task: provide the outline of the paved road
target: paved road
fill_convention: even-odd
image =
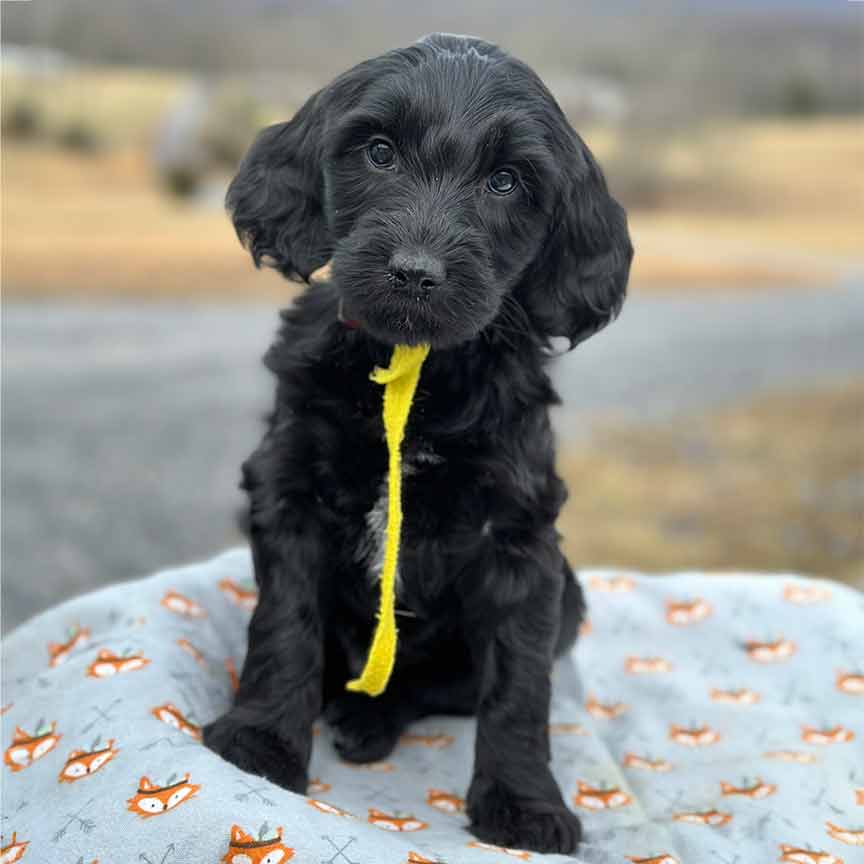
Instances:
[[[207,555],[239,540],[231,516],[241,499],[236,490],[239,464],[256,443],[272,386],[258,360],[276,325],[276,311],[263,307],[171,305],[62,306],[10,305],[3,308],[2,523],[3,628],[10,627],[44,607],[85,589]],[[839,380],[864,372],[864,284],[833,292],[633,299],[616,325],[558,362],[555,375],[566,404],[556,418],[561,437],[584,433],[593,419],[613,414],[632,420],[654,419],[680,411],[703,409],[762,390]]]
[[[629,299],[618,322],[565,358],[556,371],[557,384],[564,399],[565,425],[570,432],[579,430],[578,420],[612,412],[628,420],[650,419],[714,407],[749,395],[783,387],[804,387],[864,374],[864,279],[836,291],[747,294],[703,294],[689,298],[677,296]]]

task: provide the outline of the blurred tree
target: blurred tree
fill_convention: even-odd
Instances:
[[[803,73],[794,73],[782,84],[778,99],[778,107],[781,113],[796,116],[810,116],[826,110],[826,101],[817,83],[809,76]]]
[[[246,88],[236,84],[228,84],[218,90],[212,100],[203,124],[202,137],[203,147],[209,160],[217,167],[234,170],[263,122],[261,103]]]
[[[82,154],[94,154],[100,151],[105,143],[95,128],[83,118],[72,118],[58,131],[57,142],[61,148]]]
[[[2,107],[2,135],[17,139],[32,139],[38,137],[43,131],[43,119],[41,111],[37,103],[33,100],[20,98],[8,103],[4,100]]]

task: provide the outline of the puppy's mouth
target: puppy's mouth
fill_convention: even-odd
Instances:
[[[409,345],[428,343],[436,347],[448,347],[476,334],[456,334],[435,312],[430,298],[421,292],[378,300],[373,304],[359,304],[350,297],[341,296],[338,307],[338,319],[346,328],[364,331],[379,341],[392,345],[400,344]]]

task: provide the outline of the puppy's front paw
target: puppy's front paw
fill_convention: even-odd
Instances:
[[[298,749],[289,742],[281,739],[270,730],[249,725],[247,721],[236,716],[233,710],[203,728],[203,741],[206,746],[242,770],[265,778],[282,787],[305,795],[308,783],[306,767],[298,754]]]
[[[392,707],[361,694],[343,693],[326,706],[324,717],[334,732],[334,746],[341,757],[347,761],[357,763],[368,763],[382,760],[391,754],[405,725],[398,712]]]
[[[470,829],[481,841],[504,847],[547,853],[565,854],[575,852],[580,842],[582,832],[580,820],[560,801],[550,801],[521,798],[499,782],[475,779],[468,795],[468,814],[471,821]]]

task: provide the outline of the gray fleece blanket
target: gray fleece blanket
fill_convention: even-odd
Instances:
[[[587,837],[577,856],[550,856],[480,844],[467,832],[463,801],[472,768],[473,721],[432,717],[412,727],[388,761],[360,767],[342,763],[335,755],[326,726],[318,728],[308,795],[298,796],[226,764],[200,744],[200,727],[226,710],[243,659],[246,623],[256,600],[248,552],[234,549],[208,562],[165,572],[70,601],[18,628],[3,645],[2,738],[2,864],[132,864],[423,864],[513,864],[518,861],[596,864],[861,864],[864,860],[864,596],[841,585],[786,575],[682,573],[661,578],[620,571],[583,571],[591,615],[575,650],[555,667],[551,735],[554,771],[568,802],[582,815]]]

